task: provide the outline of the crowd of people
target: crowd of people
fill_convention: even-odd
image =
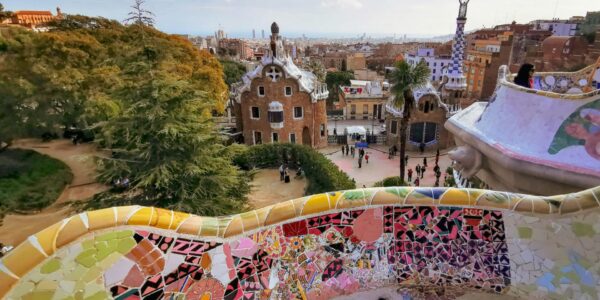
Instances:
[[[364,148],[359,148],[358,151],[358,167],[362,169],[363,158],[365,161],[367,165],[369,162],[369,155],[365,150]],[[353,159],[355,158],[356,150],[357,149],[353,146],[346,145],[341,147],[342,153],[342,155],[346,156],[350,156],[351,155]]]
[[[420,182],[424,177],[425,173],[427,172],[428,166],[428,161],[426,157],[423,157],[422,165],[418,164],[415,168],[415,171],[409,168],[407,172],[407,180],[410,184],[412,182],[416,186],[420,186]],[[439,148],[436,152],[435,160],[435,164],[433,169],[436,179],[434,184],[435,188],[440,186],[441,169],[439,165],[439,161],[440,153]],[[444,187],[446,181],[447,173],[444,179]],[[413,182],[413,174],[416,173],[415,179]],[[405,159],[408,161],[408,155]]]

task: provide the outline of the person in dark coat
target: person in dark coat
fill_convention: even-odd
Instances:
[[[413,171],[412,169],[408,169],[408,181],[411,182],[412,180]]]
[[[416,167],[417,178],[420,177],[421,171],[421,167],[422,166],[418,165]]]
[[[362,156],[359,156],[358,163],[359,168],[362,168]]]
[[[423,164],[426,168],[427,164],[427,159],[425,156],[423,159]]]
[[[349,147],[347,143],[345,147],[346,153],[346,155],[349,155]]]
[[[533,76],[535,72],[535,68],[532,64],[526,63],[520,67],[520,68],[517,75],[514,80],[514,83],[520,86],[527,88],[533,88]]]
[[[426,170],[426,166],[423,166],[421,169],[421,178],[425,177],[424,176],[424,174]]]

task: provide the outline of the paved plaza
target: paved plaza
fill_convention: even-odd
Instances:
[[[358,167],[358,153],[357,151],[354,160],[351,155],[347,156],[343,155],[341,150],[341,146],[332,146],[319,151],[331,160],[342,170],[355,180],[357,187],[371,187],[377,182],[387,177],[395,176],[399,176],[399,157],[397,156],[389,160],[386,146],[372,146],[375,148],[367,148],[366,151],[369,156],[369,164],[363,159],[362,169]],[[435,173],[432,171],[435,164],[435,152],[426,152],[423,154],[415,152],[406,152],[409,156],[409,163],[407,169],[413,169],[413,182],[416,176],[415,168],[417,164],[423,165],[423,157],[426,157],[428,162],[425,176],[421,179],[420,186],[429,186],[433,187],[435,182]],[[443,180],[446,168],[451,165],[451,161],[444,150],[440,154],[439,164],[442,174],[440,178],[440,186],[443,186]]]

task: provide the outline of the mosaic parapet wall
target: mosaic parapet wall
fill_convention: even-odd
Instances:
[[[64,220],[32,236],[0,261],[0,297],[11,299],[259,299],[325,299],[386,286],[399,286],[405,293],[418,297],[442,296],[451,298],[475,290],[534,298],[599,298],[600,256],[599,220],[600,188],[566,196],[539,197],[481,190],[401,187],[357,190],[324,194],[301,198],[239,215],[211,218],[140,206],[119,207],[83,213]]]

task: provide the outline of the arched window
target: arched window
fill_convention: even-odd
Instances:
[[[431,101],[429,110],[433,112],[434,108],[434,103],[432,102]]]
[[[429,103],[428,101],[424,103],[424,113],[428,113],[430,109]]]
[[[410,142],[418,144],[423,143],[428,144],[436,141],[437,127],[437,123],[425,122],[415,123],[411,124],[410,129],[410,134],[409,138]]]

